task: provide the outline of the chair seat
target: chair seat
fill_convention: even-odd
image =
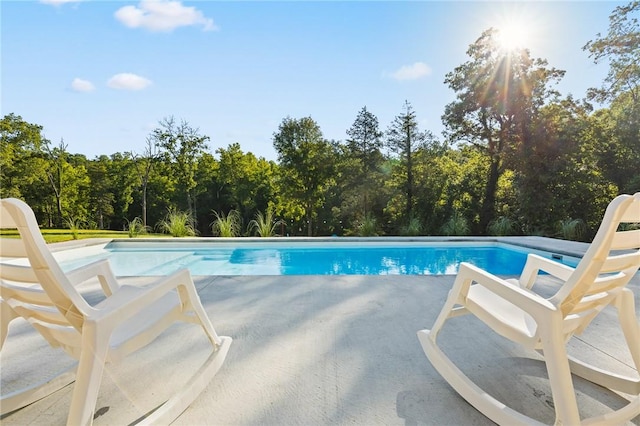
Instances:
[[[180,311],[180,301],[176,291],[172,291],[165,294],[153,304],[141,310],[126,322],[116,328],[111,336],[108,358],[110,362],[116,362],[120,360],[128,354],[133,352],[138,349],[143,347],[157,337],[166,327],[177,319]],[[138,288],[131,286],[122,286],[117,292],[132,298],[137,294],[143,293],[144,289]],[[173,310],[177,314],[171,314]]]
[[[533,318],[518,306],[502,298],[482,285],[472,285],[469,290],[467,297],[467,303],[466,308],[480,318],[496,332],[508,338],[522,343],[531,341],[536,335],[537,326]]]

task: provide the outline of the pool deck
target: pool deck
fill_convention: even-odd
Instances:
[[[225,363],[209,386],[173,424],[180,425],[486,425],[493,424],[462,399],[435,371],[422,351],[415,332],[431,326],[453,282],[454,276],[386,276],[195,276],[198,292],[217,331],[234,339]],[[463,327],[446,327],[440,339],[445,350],[459,366],[491,394],[544,423],[554,423],[551,396],[543,364],[535,352],[525,351],[496,335],[471,317],[460,317],[450,321]],[[129,424],[161,402],[180,384],[180,371],[192,373],[207,343],[197,326],[176,324],[151,345],[105,371],[94,424]],[[60,351],[51,349],[25,322],[14,321],[1,356],[2,393],[70,365],[69,358]],[[570,351],[623,374],[633,374],[631,356],[620,348],[621,337],[613,310],[606,309],[586,333],[570,342]],[[65,424],[72,386],[68,386],[57,393],[2,418],[1,425],[46,424]],[[590,416],[621,406],[624,397],[579,379],[575,381],[583,416]],[[584,244],[553,241],[553,252],[577,254]],[[636,313],[640,306],[640,275],[636,275],[630,285],[636,297]],[[540,291],[547,296],[555,289],[552,279],[543,277]],[[152,277],[127,277],[121,281],[135,285],[148,283]],[[98,298],[95,282],[83,290],[89,300]],[[183,346],[175,346],[176,336]],[[639,416],[631,424],[640,425]]]

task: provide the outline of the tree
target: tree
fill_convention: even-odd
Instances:
[[[426,144],[432,142],[434,138],[432,134],[428,131],[422,132],[419,130],[415,112],[409,102],[405,101],[402,113],[395,117],[388,129],[386,137],[387,147],[398,156],[401,173],[404,178],[403,190],[406,197],[405,212],[406,219],[410,220],[412,216],[414,189],[415,191],[414,172],[415,152]]]
[[[135,202],[136,189],[139,187],[139,182],[135,162],[130,153],[120,153],[118,152],[111,155],[108,164],[109,177],[112,184],[111,190],[114,195],[113,210],[113,217],[109,219],[113,221],[112,229],[124,229],[128,224],[131,216],[130,211],[131,207]]]
[[[288,117],[283,120],[273,138],[273,142],[280,164],[280,177],[279,181],[281,194],[289,199],[284,202],[298,202],[302,205],[303,213],[306,218],[307,231],[308,237],[313,235],[313,220],[324,199],[324,190],[334,176],[335,147],[323,138],[320,128],[316,122],[310,117],[294,119]]]
[[[457,165],[453,165],[446,146],[436,143],[432,143],[419,148],[414,155],[414,177],[415,185],[414,206],[412,216],[409,222],[414,221],[414,226],[420,226],[413,231],[425,234],[437,233],[441,227],[442,217],[443,200],[447,200],[458,177],[454,172],[462,172]],[[406,235],[401,226],[400,233]],[[455,209],[454,213],[459,212]]]
[[[26,122],[19,116],[12,113],[3,117],[0,121],[0,197],[5,198],[10,197],[23,198],[29,186],[40,183],[46,183],[44,160],[40,154],[43,148],[48,142],[42,135],[42,126]]]
[[[557,92],[549,88],[549,84],[564,76],[564,71],[549,67],[545,60],[531,58],[528,49],[502,49],[496,40],[497,31],[489,28],[466,50],[470,60],[446,74],[445,83],[456,92],[456,100],[446,106],[443,118],[450,139],[454,142],[465,142],[470,143],[485,154],[489,167],[479,220],[477,232],[484,233],[495,215],[498,182],[507,165],[505,160],[514,155],[526,157],[536,144],[531,132],[536,111],[549,99],[557,96]]]
[[[379,129],[377,117],[366,109],[366,105],[359,112],[353,124],[346,132],[349,137],[346,142],[346,152],[348,168],[344,169],[344,187],[347,192],[354,194],[354,198],[361,199],[361,214],[364,218],[369,212],[372,196],[380,186],[381,177],[380,168],[384,158],[381,151],[383,144],[382,138],[383,134]]]
[[[164,219],[168,210],[176,210],[176,206],[180,201],[180,204],[184,203],[184,193],[176,178],[173,164],[163,161],[157,161],[154,165],[150,172],[147,190],[147,224],[152,227]],[[138,203],[141,204],[141,199],[137,198]],[[198,168],[199,173],[201,168]]]
[[[617,6],[609,18],[609,29],[607,35],[603,37],[599,32],[596,39],[588,42],[583,48],[589,52],[595,63],[608,60],[610,69],[602,87],[598,89],[591,89],[588,97],[601,101],[614,99],[622,93],[628,92],[633,100],[633,104],[637,107],[640,102],[640,23],[638,19],[640,14],[640,1],[635,0],[624,6]]]
[[[514,160],[515,178],[518,194],[517,201],[510,204],[517,210],[517,218],[526,233],[541,233],[552,236],[554,223],[571,216],[569,203],[573,203],[576,196],[582,199],[589,200],[598,180],[593,174],[585,181],[586,175],[581,171],[582,167],[590,173],[600,174],[594,163],[587,167],[589,161],[585,161],[583,153],[589,150],[594,143],[592,138],[587,135],[588,127],[588,115],[591,110],[588,104],[576,101],[571,97],[541,107],[534,118],[534,124],[531,131],[531,139],[536,142],[526,150],[526,155],[521,155]]]
[[[618,192],[634,193],[640,190],[640,104],[635,103],[630,92],[624,92],[612,101],[608,113],[603,115],[609,119],[605,123],[611,130],[609,137],[601,141],[602,145],[606,147],[600,160],[602,164],[602,170],[609,179],[616,184]]]
[[[158,145],[155,143],[153,138],[149,136],[146,139],[146,147],[141,157],[131,151],[130,155],[133,160],[140,183],[141,193],[142,222],[145,229],[148,225],[147,220],[147,193],[151,172],[154,164],[158,159]]]
[[[274,165],[263,158],[257,158],[252,152],[244,153],[238,143],[232,143],[226,149],[220,148],[215,152],[219,155],[218,170],[218,197],[221,204],[215,208],[222,211],[235,210],[241,214],[243,223],[248,223],[258,211],[266,211],[270,202],[274,203]]]
[[[102,155],[95,160],[88,163],[88,173],[91,183],[89,193],[92,208],[98,229],[104,229],[110,223],[109,218],[113,216],[114,212],[114,202],[115,200],[114,187],[110,173],[110,169],[112,168],[111,159],[105,155]]]
[[[61,225],[64,218],[63,215],[62,201],[64,185],[64,173],[65,169],[68,169],[67,160],[68,153],[67,151],[67,147],[62,138],[58,146],[51,149],[48,144],[44,145],[50,164],[46,171],[56,202],[57,214],[58,218],[57,222],[58,226]]]
[[[607,112],[597,112],[598,120],[610,129],[608,133],[602,140],[602,155],[599,160],[603,165],[603,171],[616,185],[619,192],[634,192],[640,189],[640,33],[640,1],[635,0],[624,6],[616,7],[609,18],[609,29],[606,36],[598,34],[596,39],[588,42],[584,47],[596,63],[608,60],[609,72],[600,89],[592,88],[588,94],[589,98],[600,102],[611,101],[610,108]]]
[[[187,208],[191,217],[197,217],[196,207],[195,190],[197,183],[195,177],[198,165],[198,160],[208,148],[207,142],[210,137],[199,134],[199,129],[192,127],[187,121],[183,120],[178,124],[172,116],[159,121],[159,127],[153,130],[150,137],[158,147],[162,149],[165,156],[175,164],[180,183],[182,185],[186,199]]]

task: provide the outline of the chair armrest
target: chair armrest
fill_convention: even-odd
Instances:
[[[534,284],[540,270],[564,281],[568,280],[575,269],[567,265],[530,253],[528,254],[526,263],[519,279],[519,283],[522,288],[530,289]]]
[[[66,276],[74,287],[92,278],[97,277],[106,296],[110,296],[116,292],[120,287],[107,259],[102,259],[78,268],[66,273]]]
[[[95,306],[90,319],[96,322],[105,321],[113,322],[116,325],[125,321],[141,311],[140,310],[151,305],[169,292],[182,286],[185,287],[189,285],[193,286],[193,282],[190,274],[188,270],[184,269],[175,272],[171,275],[162,278],[154,283],[144,287],[126,286],[122,286],[111,296],[96,305]],[[179,296],[183,305],[187,302],[182,297],[179,290],[175,297]]]
[[[465,280],[470,280],[488,289],[498,296],[508,301],[528,313],[535,318],[540,318],[540,315],[547,316],[551,312],[558,310],[551,302],[527,289],[522,288],[471,264],[465,263],[461,263],[458,274]]]

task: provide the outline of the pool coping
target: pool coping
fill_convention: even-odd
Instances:
[[[234,237],[226,238],[222,237],[144,238],[99,238],[76,240],[50,244],[51,251],[61,251],[106,244],[116,242],[125,244],[169,242],[183,244],[198,244],[213,243],[226,244],[249,243],[298,242],[302,243],[314,242],[318,243],[327,242],[335,243],[344,242],[401,242],[405,243],[416,242],[427,243],[431,242],[436,243],[457,242],[501,243],[529,249],[539,250],[560,255],[581,258],[589,247],[589,243],[579,242],[539,236],[446,236],[386,236],[384,237]]]

